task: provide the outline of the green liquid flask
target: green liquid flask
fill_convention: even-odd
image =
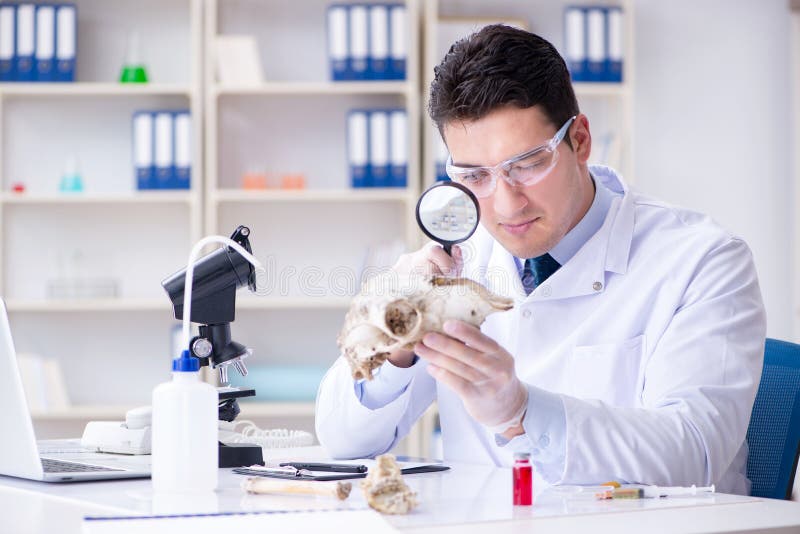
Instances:
[[[148,83],[148,78],[145,65],[140,56],[139,49],[139,40],[137,32],[133,32],[129,35],[126,59],[123,65],[119,79],[120,83]]]
[[[119,80],[122,83],[148,83],[147,71],[143,65],[124,65]]]

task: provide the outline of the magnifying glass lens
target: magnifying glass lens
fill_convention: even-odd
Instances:
[[[469,238],[477,228],[479,220],[479,208],[477,200],[469,190],[459,184],[451,182],[443,182],[433,186],[422,194],[417,204],[416,213],[419,226],[427,236],[443,245],[448,254],[452,245],[462,242]]]

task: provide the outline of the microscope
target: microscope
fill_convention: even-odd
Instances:
[[[230,324],[235,318],[235,305],[236,291],[245,285],[252,291],[256,290],[255,269],[243,256],[229,246],[225,246],[195,261],[192,281],[190,321],[199,324],[199,335],[190,340],[189,349],[192,356],[198,358],[201,366],[208,366],[219,371],[219,381],[223,386],[228,384],[228,372],[230,365],[243,376],[248,375],[244,360],[252,353],[250,349],[232,339]],[[260,446],[247,444],[227,444],[219,443],[219,467],[238,467],[264,463]],[[171,300],[176,320],[183,320],[184,287],[187,269],[182,269],[161,282]],[[256,395],[254,389],[220,391],[219,419],[230,422],[240,413],[237,398]],[[250,230],[247,226],[238,226],[230,238],[252,255],[252,250],[249,240]]]

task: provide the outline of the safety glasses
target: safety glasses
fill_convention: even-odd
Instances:
[[[546,143],[500,163],[494,166],[461,167],[453,165],[452,158],[448,157],[446,168],[447,175],[455,182],[462,184],[480,198],[484,198],[492,194],[496,188],[498,174],[511,186],[530,186],[544,179],[558,163],[558,146],[564,138],[576,116],[573,116],[560,128],[553,138]]]

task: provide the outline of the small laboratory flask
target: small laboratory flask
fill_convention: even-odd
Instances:
[[[512,471],[513,485],[513,505],[528,506],[532,505],[533,487],[533,475],[532,466],[530,462],[530,454],[526,452],[518,452],[514,454],[514,463]]]

